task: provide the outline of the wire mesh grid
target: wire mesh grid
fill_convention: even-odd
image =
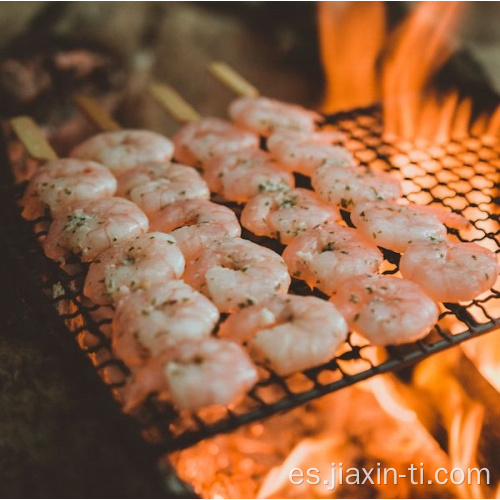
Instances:
[[[376,348],[352,333],[335,358],[321,366],[284,378],[263,366],[259,366],[259,381],[243,400],[228,408],[209,409],[196,412],[177,412],[168,402],[160,401],[153,395],[132,415],[137,419],[146,438],[163,453],[188,447],[203,439],[267,417],[379,374],[398,370],[467,340],[493,330],[500,325],[500,290],[493,289],[473,301],[461,304],[443,304],[438,323],[424,340],[398,347]],[[407,141],[389,142],[382,140],[382,125],[380,112],[375,108],[357,110],[328,117],[327,124],[344,134],[346,147],[351,150],[360,164],[374,170],[390,171],[401,178],[406,199],[414,203],[443,205],[467,217],[472,223],[472,228],[463,233],[451,230],[460,240],[478,242],[498,253],[500,249],[498,218],[498,172],[500,168],[500,141],[484,138],[467,137],[442,145],[419,148]],[[17,253],[36,260],[23,262],[40,278],[43,287],[68,329],[77,339],[117,398],[130,372],[110,351],[109,332],[112,312],[110,308],[89,305],[81,293],[87,268],[78,262],[68,263],[64,269],[44,258],[37,240],[45,234],[48,221],[46,217],[28,224],[21,216],[13,200],[10,206],[15,229],[9,239],[19,247]],[[392,274],[398,271],[399,255],[383,249],[386,262],[384,273]],[[301,282],[292,280],[291,293],[322,295],[317,290],[312,291]],[[278,251],[281,246],[272,240],[251,238]],[[344,218],[349,225],[349,213],[343,212]],[[18,197],[22,190],[17,186]]]

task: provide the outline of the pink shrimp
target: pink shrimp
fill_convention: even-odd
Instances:
[[[228,238],[216,241],[206,248],[193,260],[187,263],[184,278],[187,283],[203,293],[212,300],[221,312],[231,312],[256,303],[267,300],[272,296],[278,293],[286,293],[291,282],[285,263],[279,255],[271,250],[246,240],[238,238]]]
[[[118,183],[107,167],[91,161],[83,161],[75,159],[59,159],[50,161],[39,167],[31,178],[24,194],[22,202],[23,208],[23,217],[30,220],[41,217],[47,208],[51,214],[55,214],[60,208],[73,202],[114,196]]]
[[[400,268],[403,276],[419,284],[432,299],[442,302],[455,302],[472,300],[480,294],[488,290],[494,285],[499,273],[498,257],[491,251],[473,243],[462,243],[442,242],[430,243],[414,243],[408,246],[400,262]]]
[[[255,133],[266,137],[279,130],[294,130],[304,132],[310,132],[314,131],[317,122],[323,121],[322,116],[317,113],[306,109],[300,106],[286,103],[263,97],[252,98],[250,97],[242,97],[232,102],[229,108],[229,114],[233,121],[239,126]]]
[[[138,290],[122,298],[118,303],[112,325],[113,337],[112,347],[115,355],[126,363],[129,367],[133,367],[145,364],[149,358],[159,356],[163,353],[174,348],[180,342],[201,340],[210,336],[219,318],[219,313],[216,307],[205,296],[198,292],[182,281],[157,282],[147,289]]]
[[[110,197],[72,203],[66,206],[57,213],[51,225],[47,236],[43,243],[45,254],[50,258],[64,263],[67,254],[72,253],[80,257],[82,261],[87,262],[94,260],[99,254],[114,245],[131,239],[142,234],[148,230],[148,220],[146,215],[133,203],[122,198]]]
[[[333,205],[342,207],[347,210],[352,210],[356,205],[369,201],[396,200],[402,196],[402,189],[399,180],[393,175],[383,172],[373,172],[364,168],[352,166],[345,168],[345,166],[326,163],[317,167],[312,175],[311,183],[318,196],[326,202]]]
[[[418,340],[428,334],[433,325],[438,321],[438,309],[434,301],[426,295],[420,286],[408,280],[382,275],[373,275],[361,278],[357,277],[347,281],[340,288],[331,300],[344,317],[351,328],[365,337],[374,345],[382,345],[399,344]]]
[[[282,376],[317,366],[331,359],[342,342],[346,339],[348,331],[346,321],[332,304],[319,298],[289,295],[281,295],[272,298],[264,303],[247,308],[230,316],[221,326],[218,335],[222,338],[233,340],[248,346],[252,356],[266,364]]]
[[[294,186],[294,178],[290,173],[285,171],[264,151],[252,148],[231,153],[221,157],[217,157],[207,162],[204,176],[212,192],[221,194],[225,200],[241,203],[245,202],[259,193],[266,192],[281,191]]]
[[[248,202],[242,212],[241,219],[241,225],[258,236],[266,236],[280,239],[282,243],[289,244],[293,238],[307,230],[329,221],[333,221],[339,219],[339,214],[336,209],[323,203],[312,191],[299,188],[286,191],[263,193],[256,196]]]
[[[168,205],[179,201],[193,199],[207,199],[211,196],[207,185],[200,175],[194,168],[179,164],[171,163],[149,163],[127,171],[118,178],[118,187],[117,194],[129,198],[148,214],[156,212]]]
[[[189,200],[175,203],[150,216],[150,230],[169,232],[174,236],[179,247],[188,261],[195,257],[204,247],[208,246],[213,242],[228,237],[241,237],[241,227],[233,211],[227,207],[205,200]]]
[[[365,239],[355,230],[330,222],[309,230],[296,237],[283,252],[283,257],[292,276],[308,283],[311,288],[315,287],[327,294],[333,294],[347,279],[376,272],[383,260],[381,252],[369,241]]]
[[[101,253],[91,264],[85,281],[84,294],[96,304],[105,305],[112,304],[122,296],[138,289],[149,288],[152,284],[180,278],[184,270],[185,260],[173,237],[167,234],[156,232],[150,232],[118,244]]]
[[[442,208],[417,205],[401,205],[393,202],[378,201],[358,204],[351,214],[351,218],[357,229],[367,238],[373,241],[377,245],[398,252],[404,252],[409,244],[416,242],[428,242],[445,241],[447,233],[445,224],[455,228],[465,228],[470,224],[465,218],[457,214],[449,212]]]
[[[351,153],[346,149],[342,147],[332,145],[331,142],[339,139],[339,133],[330,131],[306,133],[286,131],[280,131],[271,135],[267,141],[267,146],[272,157],[283,167],[293,172],[297,172],[309,177],[312,176],[316,168],[323,165],[338,165],[344,167],[354,166],[356,163]]]
[[[168,162],[172,157],[174,149],[173,143],[167,138],[157,133],[144,130],[123,130],[117,131],[100,133],[88,139],[77,146],[71,151],[70,157],[96,161],[108,167],[116,176],[129,169],[153,162]]]
[[[177,344],[175,349],[152,359],[143,367],[134,372],[132,381],[125,393],[125,409],[130,410],[136,406],[150,394],[156,392],[159,399],[172,401],[179,410],[194,410],[215,405],[229,405],[243,396],[256,383],[258,376],[256,368],[242,347],[232,342],[211,338],[195,342],[186,341]]]
[[[199,167],[203,167],[208,160],[217,156],[221,156],[244,149],[253,148],[258,148],[259,144],[259,139],[256,135],[235,126],[229,122],[216,118],[205,118],[185,125],[174,135],[172,139],[175,145],[175,157],[177,161],[193,166]]]

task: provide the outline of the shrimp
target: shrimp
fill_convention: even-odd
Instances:
[[[211,338],[198,341],[179,342],[174,350],[150,360],[145,366],[135,371],[132,381],[125,393],[125,410],[130,411],[151,393],[157,392],[159,399],[172,401],[179,410],[195,410],[214,405],[229,405],[249,391],[257,381],[258,375],[256,368],[243,348],[232,342]]]
[[[343,167],[349,167],[355,165],[355,161],[351,153],[346,149],[342,147],[333,145],[327,141],[337,138],[339,134],[336,132],[315,132],[307,134],[299,133],[290,133],[290,131],[277,132],[270,136],[267,141],[267,146],[272,157],[283,167],[293,172],[297,172],[309,177],[311,177],[317,167],[324,165],[337,165]]]
[[[226,200],[241,203],[245,202],[256,195],[263,192],[281,191],[294,186],[294,178],[292,174],[283,170],[266,152],[258,149],[247,149],[227,154],[223,157],[216,157],[207,163],[204,176],[212,192],[221,194]]]
[[[294,105],[263,97],[254,98],[248,97],[242,97],[232,102],[229,108],[229,114],[232,120],[239,126],[255,133],[266,137],[279,130],[291,130],[305,132],[311,132],[315,130],[316,124],[324,119],[318,113],[308,110],[300,106]]]
[[[198,292],[182,281],[157,282],[147,289],[135,291],[121,299],[118,303],[112,325],[112,347],[113,353],[130,367],[142,365],[151,357],[155,357],[175,347],[176,343],[193,340],[200,340],[210,336],[219,318],[219,313],[216,307],[205,296]]]
[[[178,162],[197,167],[203,167],[205,163],[212,158],[217,156],[221,156],[244,149],[259,147],[259,139],[256,135],[235,126],[229,122],[216,118],[204,118],[198,121],[191,122],[181,128],[172,138],[175,148],[175,157]]]
[[[218,333],[219,337],[235,341],[247,346],[254,359],[261,360],[277,373],[283,376],[318,366],[332,358],[340,345],[346,339],[348,330],[346,321],[332,304],[319,298],[289,295],[274,296],[267,302],[247,308],[230,316],[222,325]]]
[[[296,237],[284,251],[282,256],[292,276],[305,281],[312,287],[316,287],[323,292],[330,295],[338,289],[342,282],[353,277],[373,273],[377,271],[383,259],[381,252],[370,242],[366,240],[355,230],[330,222],[307,231]]]
[[[200,175],[194,168],[174,163],[150,163],[130,170],[119,177],[117,194],[129,198],[148,214],[156,212],[168,205],[182,200],[197,199],[207,199],[211,196],[207,185]]]
[[[404,205],[383,201],[367,202],[356,206],[351,215],[351,219],[359,231],[366,237],[379,246],[401,253],[405,251],[408,245],[415,242],[434,242],[446,240],[447,231],[444,223],[456,228],[464,228],[469,224],[467,220],[461,216],[436,207],[429,207],[418,205]]]
[[[224,206],[205,200],[189,200],[175,203],[150,216],[150,229],[171,233],[188,262],[203,248],[218,240],[228,237],[232,238],[241,236],[241,227],[235,214],[232,210]]]
[[[455,302],[472,300],[478,295],[488,290],[495,284],[499,271],[498,258],[493,252],[473,243],[435,242],[437,243],[414,243],[409,245],[400,262],[400,269],[404,277],[418,283],[430,297],[437,301],[444,302]]]
[[[434,301],[426,295],[420,286],[408,280],[382,275],[374,275],[361,278],[357,277],[345,282],[335,295],[330,299],[344,317],[351,328],[369,340],[372,344],[381,346],[411,342],[423,338],[437,321],[438,317],[438,308]]]
[[[339,214],[336,209],[323,203],[313,192],[305,189],[297,188],[286,191],[265,193],[256,196],[247,203],[241,214],[241,225],[258,236],[266,236],[280,239],[283,244],[289,244],[294,237],[310,229],[328,221],[338,220]]]
[[[57,213],[51,225],[47,236],[43,243],[44,250],[47,257],[64,263],[66,255],[70,252],[80,257],[82,261],[87,262],[94,260],[100,253],[118,243],[129,240],[144,233],[148,230],[148,220],[146,215],[133,203],[122,198],[113,197],[71,203]]]
[[[187,283],[203,293],[212,300],[221,312],[230,312],[267,300],[277,293],[286,293],[291,281],[284,261],[277,253],[249,241],[238,238],[228,238],[216,241],[206,248],[193,260],[187,263],[184,278]]]
[[[174,145],[169,139],[157,133],[144,130],[122,130],[120,131],[106,132],[98,134],[81,143],[71,151],[70,156],[84,160],[93,160],[106,166],[117,176],[129,169],[153,162],[168,162],[172,157],[174,150]]]
[[[22,200],[24,218],[31,220],[43,216],[47,208],[51,214],[55,214],[60,208],[72,202],[113,196],[117,188],[117,181],[107,168],[95,162],[72,159],[59,159],[50,161],[39,167],[28,183],[27,187]]]
[[[394,200],[401,197],[402,189],[399,180],[390,174],[383,172],[373,172],[360,167],[353,166],[346,168],[342,165],[324,163],[313,172],[311,182],[314,189],[320,198],[330,204],[341,207],[347,210],[352,210],[356,205],[369,201]]]
[[[95,304],[106,305],[113,304],[123,295],[142,288],[146,289],[155,283],[180,278],[184,272],[185,262],[182,252],[176,244],[174,237],[170,235],[158,232],[151,232],[120,243],[101,253],[92,263],[89,268],[84,287],[84,295],[91,299]]]

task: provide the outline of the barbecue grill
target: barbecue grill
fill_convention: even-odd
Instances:
[[[383,350],[374,347],[352,334],[338,356],[321,366],[284,378],[259,365],[259,381],[242,402],[225,409],[190,412],[178,412],[170,405],[151,396],[133,415],[139,423],[144,435],[160,453],[183,449],[204,439],[298,406],[314,399],[382,373],[397,371],[434,354],[491,331],[500,325],[500,290],[493,289],[472,302],[461,304],[444,304],[438,322],[426,338],[417,342]],[[480,242],[500,253],[500,232],[498,228],[498,213],[494,208],[498,200],[498,170],[500,166],[500,143],[485,137],[470,136],[420,151],[413,144],[403,141],[390,141],[383,138],[381,110],[375,106],[327,116],[325,123],[342,133],[345,138],[345,145],[363,166],[373,169],[396,172],[403,180],[407,199],[413,202],[442,205],[462,214],[472,222],[472,228],[466,235],[454,230],[449,230],[462,241]],[[2,195],[0,202],[6,223],[4,238],[18,259],[31,286],[41,286],[68,329],[75,337],[85,335],[87,340],[84,350],[88,354],[107,385],[118,394],[129,373],[127,367],[111,353],[109,340],[104,331],[111,319],[94,320],[99,306],[89,306],[81,293],[87,266],[76,261],[64,269],[45,258],[37,239],[46,234],[47,217],[31,222],[22,220],[17,202],[23,191],[23,185],[15,185],[8,172],[2,171]],[[384,249],[385,273],[394,274],[398,271],[399,255]],[[297,294],[322,294],[293,279],[290,292]],[[254,237],[246,232],[245,237],[279,251],[282,245],[271,239]],[[298,185],[308,185],[306,178],[299,178]],[[344,220],[350,225],[349,213],[343,212]],[[230,205],[237,213],[238,206]]]

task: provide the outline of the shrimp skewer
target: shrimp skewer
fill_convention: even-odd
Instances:
[[[205,182],[194,168],[174,163],[150,163],[129,170],[120,176],[118,180],[118,194],[128,198],[139,206],[146,214],[152,214],[173,203],[184,200],[197,199],[207,199],[211,196],[208,187]]]
[[[193,260],[187,263],[184,276],[184,280],[212,300],[221,312],[232,312],[251,305],[267,300],[275,294],[287,292],[291,281],[285,264],[281,257],[273,251],[255,244],[249,241],[238,238],[228,238],[215,242],[206,248]]]
[[[474,243],[435,242],[437,243],[412,243],[407,249],[400,262],[400,269],[404,277],[418,283],[430,297],[437,301],[444,302],[456,302],[473,300],[476,296],[488,290],[494,285],[499,273],[499,266],[497,256],[492,252]]]
[[[382,275],[375,275],[362,278],[357,277],[344,282],[342,286],[330,300],[344,317],[351,328],[365,337],[374,345],[383,345],[399,344],[415,341],[426,336],[438,318],[438,309],[434,301],[426,295],[420,286],[408,280]]]
[[[343,317],[332,304],[316,297],[308,297],[288,295],[274,297],[265,303],[252,306],[230,316],[222,325],[219,331],[219,337],[236,341],[247,346],[254,358],[262,361],[282,376],[317,366],[331,359],[340,345],[347,338],[347,325]]]
[[[351,214],[351,219],[357,228],[364,236],[372,241],[377,245],[402,254],[410,244],[418,242],[432,242],[445,241],[447,234],[445,223],[452,227],[459,228],[465,228],[469,224],[467,220],[461,216],[436,207],[429,207],[417,205],[401,205],[390,202],[381,201],[377,202],[368,202],[358,205]]]
[[[59,159],[50,161],[39,167],[31,178],[25,191],[22,201],[24,219],[33,220],[43,215],[48,207],[51,214],[55,214],[58,210],[72,202],[95,199],[113,196],[117,188],[117,181],[107,168],[95,162],[72,159]]]
[[[122,198],[110,197],[72,203],[66,206],[55,215],[47,236],[43,243],[45,254],[51,259],[60,261],[64,264],[67,254],[71,253],[80,257],[83,262],[89,262],[93,260],[101,253],[114,245],[141,235],[148,230],[148,220],[145,214],[133,203]]]
[[[175,203],[150,216],[150,230],[169,232],[175,237],[177,244],[188,262],[193,259],[201,250],[216,241],[229,237],[241,237],[241,227],[233,211],[227,207],[205,200],[189,200]]]
[[[84,285],[84,294],[96,304],[105,305],[113,304],[122,296],[135,290],[142,289],[148,289],[152,284],[180,278],[184,270],[185,262],[183,255],[172,236],[167,234],[156,232],[151,232],[120,243],[101,253],[90,266]]]
[[[339,219],[339,214],[336,209],[323,203],[313,192],[305,189],[298,188],[285,191],[264,193],[256,196],[248,202],[242,212],[241,219],[241,225],[258,236],[266,236],[279,239],[284,244],[288,244],[297,236],[306,231],[329,221],[333,221]]]
[[[143,130],[121,130],[100,133],[88,139],[77,146],[71,151],[70,156],[79,159],[96,161],[108,167],[117,177],[129,169],[153,162],[168,162],[172,157],[174,150],[174,145],[170,140],[163,136],[154,132]]]
[[[329,295],[336,291],[347,279],[376,272],[381,264],[383,259],[381,252],[369,241],[365,239],[355,230],[330,222],[304,232],[293,239],[282,255],[292,276],[305,281],[311,288],[315,287]]]
[[[347,210],[351,210],[360,203],[372,201],[395,200],[402,196],[402,189],[399,181],[393,176],[384,172],[372,172],[361,167],[351,166],[347,168],[343,165],[330,164],[326,162],[316,168],[312,175],[312,185],[318,196],[326,202],[335,206],[339,206]]]
[[[172,401],[180,410],[194,410],[215,405],[219,406],[233,403],[245,394],[257,381],[257,370],[242,347],[232,342],[212,338],[208,338],[197,342],[187,341],[179,343],[173,350],[151,359],[145,366],[135,371],[132,381],[125,393],[125,410],[131,410],[149,395],[154,392],[158,393],[158,398]]]
[[[243,203],[260,193],[287,190],[294,186],[294,179],[292,174],[284,170],[264,151],[257,149],[247,149],[214,158],[207,163],[204,176],[212,192],[220,194],[228,201]]]
[[[146,363],[150,358],[158,356],[174,348],[178,343],[188,341],[201,340],[209,337],[219,318],[219,313],[216,307],[203,295],[193,289],[182,281],[157,282],[147,289],[137,290],[122,298],[118,303],[112,325],[113,338],[112,345],[114,354],[132,368]]]

